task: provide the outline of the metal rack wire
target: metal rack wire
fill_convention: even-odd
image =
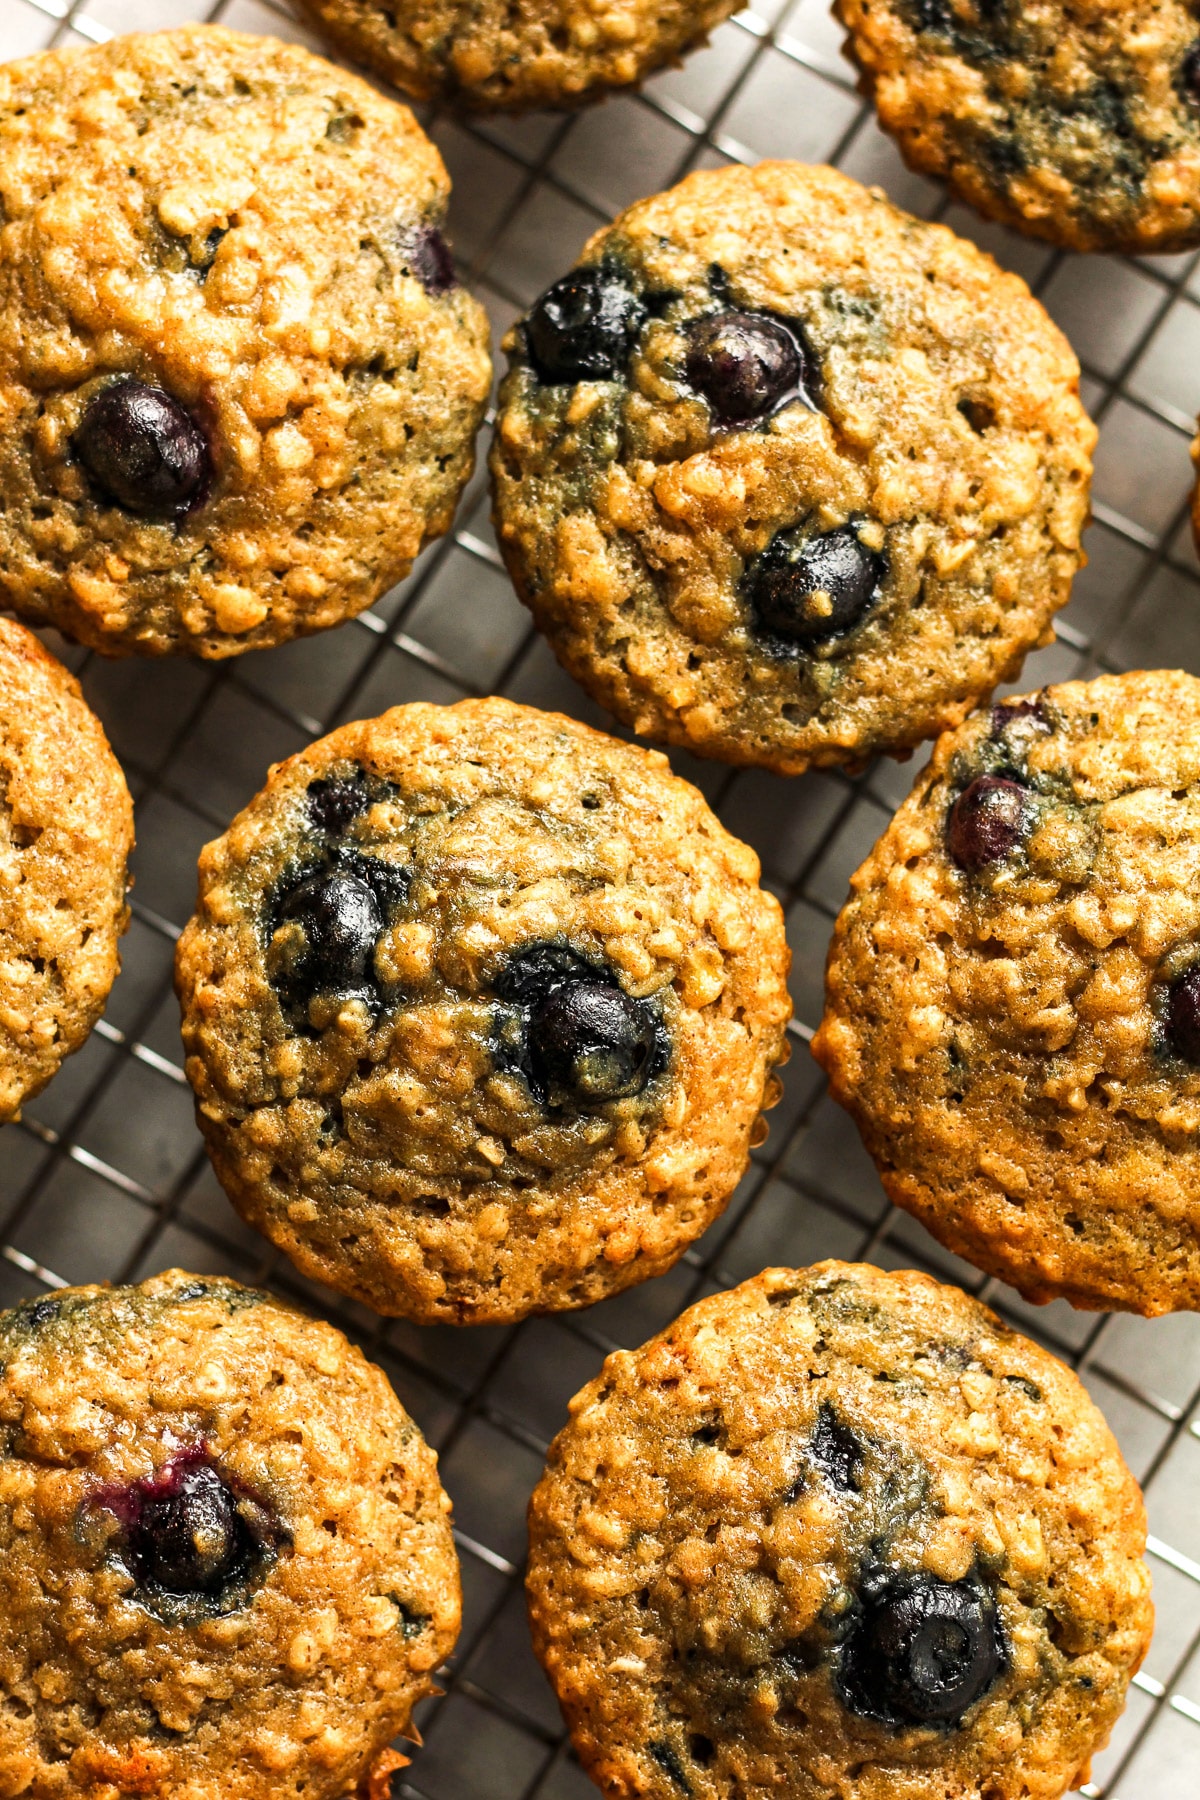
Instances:
[[[530,631],[499,564],[478,472],[449,536],[376,608],[335,633],[222,665],[109,663],[55,643],[78,673],[124,764],[138,808],[134,917],[106,1020],[17,1125],[0,1134],[0,1303],[72,1280],[133,1280],[173,1264],[268,1283],[336,1319],[382,1364],[438,1451],[455,1506],[466,1598],[465,1628],[439,1698],[423,1710],[424,1745],[395,1791],[413,1800],[585,1800],[595,1792],[570,1756],[551,1694],[529,1651],[520,1592],[525,1502],[569,1398],[616,1345],[638,1343],[694,1299],[774,1264],[834,1255],[923,1268],[973,1289],[1079,1369],[1147,1490],[1159,1624],[1146,1668],[1086,1793],[1116,1800],[1197,1800],[1200,1754],[1200,1316],[1145,1321],[1033,1308],[941,1250],[916,1223],[889,1207],[850,1122],[830,1101],[804,1047],[819,1017],[824,946],[848,879],[909,785],[912,769],[879,763],[856,779],[819,772],[794,781],[672,758],[762,855],[766,878],[786,906],[795,959],[796,1039],[783,1103],[729,1209],[671,1274],[581,1314],[465,1333],[385,1322],[303,1281],[237,1221],[207,1168],[183,1075],[170,970],[174,941],[192,906],[196,852],[259,787],[268,764],[343,721],[407,700],[497,691],[606,725]],[[502,330],[618,207],[699,167],[778,154],[834,163],[924,216],[943,218],[1025,276],[1071,337],[1085,368],[1084,399],[1102,426],[1089,557],[1054,647],[1029,658],[1020,686],[1130,666],[1200,666],[1200,571],[1188,531],[1189,436],[1200,393],[1200,258],[1108,259],[1066,256],[982,224],[904,166],[859,99],[824,0],[757,0],[680,69],[654,78],[643,92],[573,116],[468,123],[429,118],[456,185],[450,224],[463,271]],[[0,58],[201,18],[314,42],[278,0],[0,0]]]

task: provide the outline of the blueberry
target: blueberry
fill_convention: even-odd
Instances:
[[[310,820],[317,829],[335,836],[343,834],[354,820],[367,810],[371,803],[369,794],[363,785],[352,778],[337,780],[318,780],[310,785],[305,795]]]
[[[807,1455],[834,1488],[846,1491],[858,1491],[863,1460],[863,1448],[856,1436],[838,1418],[832,1406],[826,1402],[820,1408],[817,1424],[808,1445]]]
[[[1200,101],[1200,41],[1196,41],[1185,52],[1180,65],[1180,85],[1185,97],[1193,101]]]
[[[787,399],[799,396],[804,384],[805,362],[797,336],[783,323],[763,313],[728,311],[702,317],[689,325],[686,374],[689,384],[705,397],[715,418],[728,425],[752,423],[775,411]]]
[[[888,1577],[864,1602],[843,1647],[839,1683],[842,1698],[852,1712],[896,1726],[915,1725],[956,1726],[1007,1668],[1007,1650],[994,1600],[976,1578],[950,1583],[924,1573]]]
[[[547,1089],[561,1091],[580,1104],[595,1104],[636,1095],[647,1085],[656,1039],[654,1021],[647,1011],[617,987],[598,981],[575,981],[556,987],[532,1009],[529,1026],[529,1049],[535,1072]]]
[[[848,525],[817,536],[801,537],[791,532],[779,533],[750,567],[747,581],[748,595],[762,629],[803,647],[816,645],[847,633],[856,626],[877,601],[884,572],[884,559],[864,546],[853,528]]]
[[[577,269],[553,284],[532,307],[525,324],[525,336],[535,369],[541,381],[550,385],[617,377],[644,319],[644,306],[614,271],[601,265]]]
[[[212,464],[207,438],[195,418],[163,389],[127,378],[103,388],[88,402],[72,440],[75,452],[104,497],[135,515],[161,521],[178,517],[202,502],[212,479]]]
[[[233,1493],[210,1464],[198,1463],[173,1471],[162,1486],[147,1485],[142,1491],[136,1517],[129,1532],[130,1569],[140,1585],[151,1585],[171,1595],[215,1594],[246,1572],[252,1546],[248,1532],[239,1517]]]
[[[1166,1009],[1166,1029],[1171,1048],[1181,1059],[1194,1064],[1200,1064],[1200,964],[1194,964],[1172,984],[1168,993]]]
[[[958,867],[968,873],[977,873],[1006,857],[1024,836],[1029,824],[1026,791],[1017,781],[1004,777],[984,775],[974,779],[955,800],[948,815],[946,838],[949,855]]]
[[[448,244],[438,229],[426,223],[402,229],[398,234],[399,247],[409,272],[432,297],[441,297],[458,285],[453,255]]]
[[[360,874],[336,866],[304,879],[287,896],[279,912],[279,921],[294,921],[301,926],[306,940],[303,952],[293,961],[287,981],[294,998],[311,997],[321,993],[358,994],[371,983],[374,949],[384,923],[380,905],[370,885]]]

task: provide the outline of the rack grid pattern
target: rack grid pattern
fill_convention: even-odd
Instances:
[[[428,549],[407,581],[337,632],[221,665],[109,663],[54,641],[79,675],[123,762],[138,806],[133,920],[106,1020],[17,1125],[0,1134],[0,1304],[72,1281],[138,1279],[172,1264],[270,1285],[338,1321],[381,1363],[439,1453],[455,1508],[466,1601],[462,1640],[421,1720],[425,1743],[395,1787],[397,1800],[583,1800],[596,1792],[573,1760],[550,1692],[527,1646],[521,1590],[525,1502],[569,1398],[613,1347],[637,1344],[693,1300],[775,1264],[837,1256],[926,1269],[972,1289],[1073,1364],[1103,1408],[1148,1496],[1158,1626],[1148,1661],[1086,1794],[1114,1800],[1196,1800],[1200,1741],[1200,1316],[1145,1321],[1032,1307],[940,1249],[916,1222],[890,1208],[848,1118],[829,1100],[805,1047],[820,1014],[824,946],[851,873],[907,790],[913,770],[881,762],[858,777],[816,772],[793,782],[672,756],[739,834],[753,842],[786,909],[794,953],[795,1049],[772,1128],[726,1213],[670,1274],[583,1313],[464,1333],[382,1321],[303,1280],[236,1219],[207,1168],[183,1074],[170,972],[174,942],[192,906],[197,851],[259,787],[267,765],[342,722],[403,701],[495,692],[611,725],[556,667],[511,593],[491,536],[485,487],[477,471],[451,536]],[[619,207],[700,167],[777,155],[833,163],[922,216],[943,218],[1025,277],[1069,335],[1084,364],[1084,401],[1102,426],[1086,569],[1052,647],[1029,657],[1020,687],[1134,665],[1200,667],[1200,575],[1188,524],[1188,439],[1200,400],[1200,256],[1126,260],[1065,255],[982,223],[904,166],[858,96],[824,0],[757,0],[682,67],[653,78],[644,91],[574,115],[473,122],[427,117],[456,184],[449,223],[463,273],[488,307],[498,334]],[[280,0],[0,0],[0,58],[203,18],[320,45]]]

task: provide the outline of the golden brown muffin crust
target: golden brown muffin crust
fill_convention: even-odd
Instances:
[[[854,878],[830,948],[825,1016],[813,1046],[837,1098],[853,1112],[891,1198],[917,1215],[943,1243],[1038,1301],[1062,1295],[1078,1306],[1155,1313],[1200,1306],[1200,1074],[1170,1017],[1187,999],[1200,955],[1200,681],[1185,673],[1151,672],[1066,684],[981,712],[944,739],[889,828]],[[952,806],[978,781],[1016,783],[1020,818],[1004,851],[975,869],[958,866],[947,844]]]
[[[635,204],[583,248],[581,265],[633,322],[605,378],[550,378],[530,333],[546,332],[538,306],[511,333],[491,461],[498,540],[517,588],[562,662],[598,700],[638,732],[736,763],[762,764],[786,773],[910,747],[960,718],[1045,638],[1079,565],[1095,431],[1079,404],[1077,359],[1023,282],[943,227],[917,221],[836,171],[778,162],[695,173],[671,191]],[[694,384],[690,356],[696,322],[728,312],[783,323],[803,351],[804,387],[751,425],[724,424]],[[761,574],[783,545],[828,546],[840,537],[875,566],[875,594],[862,617],[811,642],[781,642],[760,614]]]
[[[759,888],[756,855],[725,832],[696,790],[673,776],[661,755],[621,744],[568,719],[493,699],[407,707],[343,728],[274,770],[265,789],[201,857],[198,911],[180,941],[177,964],[187,1068],[215,1169],[238,1209],[311,1274],[387,1313],[460,1322],[498,1321],[586,1303],[668,1268],[726,1204],[778,1089],[769,1072],[785,1053],[787,951],[779,903]],[[553,1000],[579,990],[631,1031],[629,1079],[610,1080],[602,1031],[595,1089],[560,1035],[575,1028]],[[334,911],[357,949],[336,968],[311,960]]]
[[[770,1270],[732,1291],[704,1299],[640,1349],[616,1352],[574,1402],[531,1503],[530,1610],[536,1648],[558,1695],[584,1766],[613,1800],[762,1800],[785,1793],[794,1800],[1050,1800],[1087,1779],[1089,1757],[1104,1744],[1150,1639],[1151,1615],[1142,1499],[1100,1414],[1073,1373],[966,1295],[919,1275],[827,1262],[806,1270]],[[974,1637],[963,1693],[939,1700],[936,1654],[914,1689],[902,1662],[863,1653],[881,1608],[903,1630],[896,1595],[930,1597]],[[944,1625],[940,1668],[957,1667],[956,1625]]]
[[[23,1102],[44,1088],[65,1056],[79,1048],[100,1016],[119,967],[117,943],[128,922],[126,862],[133,845],[133,806],[120,768],[75,679],[23,625],[0,618],[0,1120],[15,1119]]]
[[[0,76],[0,593],[32,623],[51,623],[107,654],[185,651],[221,657],[333,625],[363,609],[407,572],[423,542],[447,529],[471,460],[491,374],[483,310],[457,285],[438,233],[450,187],[440,158],[410,115],[355,77],[292,45],[200,25],[9,63]],[[91,409],[122,380],[162,391],[201,435],[187,504],[170,515],[141,515],[99,484],[86,450]]]
[[[336,1330],[237,1283],[170,1272],[133,1288],[72,1288],[0,1315],[0,1792],[43,1800],[143,1795],[155,1800],[336,1800],[375,1767],[396,1766],[386,1744],[408,1721],[458,1634],[459,1573],[435,1459],[381,1374]],[[189,1515],[193,1561],[225,1533],[220,1577],[200,1592],[162,1588],[155,1554],[181,1557],[179,1534],[162,1549],[164,1502],[197,1474],[233,1503],[235,1520],[216,1527],[203,1509]]]

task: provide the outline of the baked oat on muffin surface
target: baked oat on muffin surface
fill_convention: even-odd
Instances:
[[[1073,1373],[965,1294],[918,1275],[829,1262],[801,1271],[777,1269],[699,1303],[639,1350],[616,1352],[574,1402],[531,1504],[528,1590],[535,1645],[563,1707],[580,1759],[606,1795],[652,1800],[761,1800],[784,1793],[798,1800],[1051,1800],[1087,1780],[1089,1759],[1105,1742],[1149,1641],[1151,1617],[1142,1499],[1099,1412]]]
[[[1096,0],[848,0],[835,0],[835,12],[848,31],[847,52],[859,66],[880,118],[914,168],[946,179],[957,194],[989,217],[1075,250],[1138,253],[1186,250],[1200,244],[1200,31],[1195,10],[1183,0],[1125,0],[1116,8]]]
[[[295,46],[212,27],[193,26],[0,65],[0,596],[31,623],[50,623],[106,654],[188,652],[221,657],[327,627],[360,611],[406,573],[424,541],[446,530],[471,464],[491,372],[483,310],[457,283],[440,228],[449,186],[440,158],[406,109],[385,100],[364,82]]]
[[[0,1789],[15,1796],[161,1796],[163,1800],[273,1800],[279,1795],[335,1800],[357,1786],[374,1797],[387,1770],[402,1761],[388,1750],[458,1634],[459,1572],[435,1459],[381,1374],[335,1329],[231,1281],[173,1271],[133,1288],[73,1287],[0,1315],[0,1694]]]
[[[695,173],[669,192],[635,204],[585,246],[579,266],[548,290],[512,332],[491,460],[498,540],[517,588],[562,662],[599,701],[639,732],[727,760],[797,773],[810,765],[861,761],[879,749],[902,751],[960,718],[1046,638],[1080,561],[1094,431],[1078,400],[1078,366],[1069,346],[1021,281],[945,228],[913,219],[836,171],[780,162]]]
[[[80,1047],[99,1018],[119,968],[118,942],[128,923],[126,862],[133,845],[133,810],[124,776],[73,675],[22,625],[0,617],[0,1122],[15,1119],[23,1103],[43,1089],[65,1057]]]
[[[917,1215],[944,1244],[1037,1301],[1062,1295],[1078,1306],[1155,1313],[1200,1306],[1200,683],[1184,673],[1150,671],[1064,684],[980,712],[938,742],[930,765],[853,881],[829,951],[826,1012],[812,1049],[830,1074],[832,1092],[854,1115],[891,1198]]]
[[[315,21],[343,51],[417,99],[439,101],[461,110],[480,112],[572,107],[629,86],[705,43],[708,32],[737,9],[737,0],[628,0],[621,6],[586,7],[577,0],[523,0],[515,6],[503,0],[301,0]]]
[[[177,969],[188,1074],[216,1172],[238,1209],[310,1274],[386,1313],[458,1323],[500,1321],[587,1303],[668,1268],[726,1204],[779,1090],[770,1070],[785,1056],[788,957],[779,902],[758,887],[758,858],[720,826],[697,791],[671,774],[663,756],[619,743],[571,720],[494,698],[444,707],[414,704],[339,730],[274,770],[265,789],[202,856],[198,910],[179,943]]]

